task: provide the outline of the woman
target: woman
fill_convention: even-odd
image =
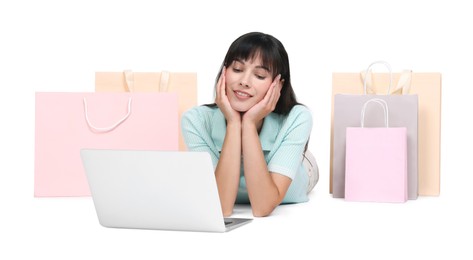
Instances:
[[[184,114],[182,120],[183,136],[190,151],[206,151],[210,153],[215,167],[215,174],[223,213],[225,217],[232,214],[235,203],[250,203],[254,216],[268,216],[280,203],[295,203],[308,201],[308,193],[317,182],[318,176],[315,160],[304,162],[307,146],[312,127],[312,119],[310,111],[304,106],[298,103],[291,85],[288,56],[282,43],[271,35],[253,32],[241,36],[232,43],[226,55],[217,79],[215,104],[195,107]]]

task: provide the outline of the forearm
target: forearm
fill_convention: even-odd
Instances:
[[[243,124],[242,131],[242,148],[244,167],[245,178],[249,197],[254,215],[257,216],[264,216],[269,215],[280,202],[281,195],[268,170],[267,166],[261,146],[256,126],[253,124]]]
[[[222,209],[224,216],[231,216],[238,191],[240,175],[241,153],[241,124],[228,124],[226,133],[219,161],[217,165],[215,173]]]

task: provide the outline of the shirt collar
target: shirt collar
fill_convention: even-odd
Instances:
[[[262,128],[259,136],[263,152],[264,151],[270,151],[274,144],[280,128],[279,115],[275,113],[271,113],[264,119]],[[211,136],[214,143],[219,151],[221,151],[226,131],[226,121],[224,116],[220,109],[216,109],[211,122]]]

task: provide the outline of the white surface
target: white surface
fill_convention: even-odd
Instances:
[[[0,67],[1,85],[0,170],[1,242],[0,259],[84,259],[88,258],[133,259],[191,258],[201,255],[208,259],[247,259],[259,257],[285,259],[302,256],[306,259],[469,259],[473,257],[469,240],[473,231],[471,205],[473,179],[470,160],[472,141],[471,112],[473,40],[470,35],[473,19],[468,1],[332,1],[299,3],[295,1],[180,1],[74,1],[19,1],[0,2]],[[282,41],[290,56],[293,86],[300,100],[313,110],[314,124],[310,147],[318,161],[321,173],[320,181],[309,203],[279,207],[270,217],[257,219],[249,224],[225,234],[124,230],[103,228],[98,224],[90,198],[33,199],[34,136],[34,91],[94,91],[94,71],[120,71],[128,68],[137,71],[194,71],[198,73],[199,103],[212,102],[215,76],[229,45],[237,36],[250,31],[261,31],[272,34]],[[375,60],[387,60],[394,72],[409,68],[416,72],[441,72],[443,76],[442,111],[442,177],[441,196],[437,198],[423,198],[403,204],[350,203],[332,198],[328,193],[329,173],[331,72],[359,72]],[[249,208],[238,210],[236,216],[250,216]]]

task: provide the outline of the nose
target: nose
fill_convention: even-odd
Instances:
[[[242,77],[241,77],[239,85],[244,87],[249,88],[249,77],[250,77],[246,72],[243,76],[242,74]]]
[[[241,82],[238,84],[241,86],[243,86],[247,88],[249,87],[249,85],[245,83]]]

